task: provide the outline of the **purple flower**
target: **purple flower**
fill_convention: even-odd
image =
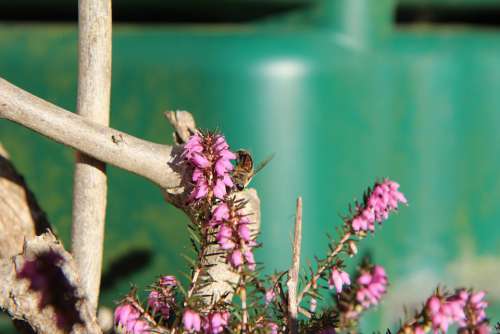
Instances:
[[[233,184],[230,173],[234,168],[231,161],[236,159],[236,155],[229,150],[229,146],[222,135],[210,133],[198,133],[190,137],[184,148],[182,155],[186,162],[193,167],[193,173],[191,178],[194,183],[194,188],[189,197],[190,202],[202,199],[208,197],[210,201],[213,196],[223,200],[227,193],[227,187],[232,188]]]
[[[336,288],[337,293],[341,293],[343,285],[349,285],[351,284],[349,276],[346,272],[341,270],[336,267],[333,267],[329,278],[328,283],[330,289]]]
[[[160,286],[163,287],[176,287],[177,285],[177,281],[175,276],[168,276],[168,275],[160,278],[159,283]]]
[[[388,282],[386,274],[384,268],[380,266],[375,266],[369,271],[365,271],[358,277],[357,282],[360,287],[356,294],[356,299],[364,308],[368,308],[369,306],[378,304],[382,296],[386,291],[387,286]]]
[[[405,197],[399,190],[399,184],[386,178],[382,183],[376,183],[373,189],[365,199],[363,205],[357,205],[356,210],[357,208],[356,214],[350,222],[350,227],[354,233],[362,235],[368,231],[374,232],[375,228],[375,222],[381,223],[388,218],[389,213],[397,209],[399,203],[407,204],[407,201]]]
[[[225,311],[223,312],[216,312],[210,313],[207,317],[203,319],[203,328],[205,333],[210,334],[218,334],[223,332],[225,327],[228,325],[229,318],[230,316],[229,312]]]
[[[199,332],[201,328],[201,320],[200,315],[196,312],[192,310],[188,309],[187,308],[184,312],[182,322],[183,320],[183,325],[185,330],[191,333],[194,332]]]
[[[454,311],[452,315],[454,321],[458,322],[461,330],[465,332],[474,333],[490,333],[490,328],[488,325],[488,320],[486,314],[486,310],[488,303],[484,301],[485,293],[484,291],[475,292],[462,289],[457,291],[455,295],[450,297],[447,299],[448,303],[454,303],[451,305],[456,305],[453,311]]]
[[[239,269],[244,263],[249,270],[255,270],[256,264],[252,250],[256,243],[252,237],[250,227],[249,229],[250,221],[246,215],[242,212],[241,207],[236,205],[233,199],[227,199],[227,202],[222,202],[216,206],[209,221],[208,225],[212,228],[220,227],[216,234],[216,240],[222,250],[231,251],[228,255],[228,261],[235,269]]]
[[[274,291],[274,289],[270,289],[265,292],[265,305],[268,306],[274,299],[276,295]]]
[[[276,323],[272,322],[268,322],[266,326],[269,331],[270,334],[278,334],[279,327]]]
[[[148,305],[152,310],[154,314],[155,314],[159,313],[164,319],[168,319],[170,315],[171,308],[171,304],[169,302],[168,298],[161,293],[160,291],[156,290],[152,290],[149,295],[147,301]]]
[[[142,319],[140,311],[135,308],[132,304],[128,303],[124,303],[115,309],[114,317],[115,329],[117,333],[124,334],[146,334],[151,333],[151,329],[149,325],[146,321]]]
[[[230,256],[230,261],[231,265],[235,268],[238,268],[242,266],[243,262],[243,257],[241,252],[239,249],[235,249]]]

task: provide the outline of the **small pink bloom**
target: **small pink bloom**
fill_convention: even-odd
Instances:
[[[227,192],[226,191],[226,186],[223,181],[222,179],[217,179],[217,180],[213,189],[214,196],[220,199],[223,199]]]
[[[330,277],[328,281],[329,288],[332,289],[334,286],[337,292],[337,293],[341,293],[343,285],[349,285],[351,284],[349,276],[347,273],[341,270],[336,267],[333,267],[331,271]]]
[[[183,317],[183,321],[184,329],[190,333],[195,332],[199,332],[201,328],[201,319],[198,313],[187,308],[184,312]]]
[[[251,239],[251,234],[248,224],[242,224],[240,223],[238,227],[238,233],[241,238],[245,241],[250,241]]]
[[[230,256],[230,262],[234,268],[239,268],[243,263],[243,258],[242,254],[240,250],[236,249],[237,250],[234,250]]]
[[[270,304],[274,299],[276,295],[274,291],[274,289],[270,289],[265,292],[265,304],[266,306]]]
[[[276,323],[270,322],[268,322],[266,326],[268,329],[270,333],[271,334],[278,334],[278,331],[279,327]]]
[[[199,153],[195,153],[193,156],[193,157],[192,161],[195,166],[199,168],[204,169],[208,168],[210,166],[210,162],[206,157]]]
[[[229,219],[229,209],[227,204],[223,202],[217,206],[214,211],[213,214],[214,219],[218,221],[221,221]]]
[[[256,266],[256,262],[255,261],[254,256],[251,250],[246,250],[244,253],[245,261],[246,259],[247,266],[249,270],[254,271]]]
[[[146,321],[142,319],[139,311],[131,304],[126,303],[116,307],[114,317],[115,328],[118,333],[127,334],[143,334],[150,333],[150,327]]]
[[[160,313],[165,319],[169,317],[170,310],[170,306],[168,304],[164,303],[162,296],[160,292],[156,290],[152,290],[149,295],[148,298],[147,302],[150,308],[152,309],[153,313]]]
[[[175,276],[171,276],[167,275],[168,276],[163,276],[161,277],[159,282],[160,286],[165,287],[173,287],[177,286],[177,281]]]
[[[415,334],[425,334],[425,330],[420,326],[419,327],[418,325],[414,327],[413,332]]]

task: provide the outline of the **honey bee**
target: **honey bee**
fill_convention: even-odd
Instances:
[[[250,182],[255,175],[261,170],[271,161],[274,156],[274,154],[271,155],[263,161],[254,169],[254,164],[253,159],[251,155],[248,151],[244,150],[239,150],[235,152],[237,156],[236,165],[232,175],[234,183],[236,187],[239,191],[243,190]]]

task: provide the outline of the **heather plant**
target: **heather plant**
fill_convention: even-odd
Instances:
[[[387,178],[378,180],[348,210],[335,236],[329,238],[327,253],[304,268],[300,265],[302,225],[302,198],[298,198],[290,268],[277,268],[271,276],[263,277],[260,273],[262,266],[254,257],[254,248],[266,246],[259,243],[260,201],[255,190],[245,187],[254,174],[251,156],[245,151],[232,152],[222,133],[197,130],[192,114],[182,111],[165,112],[166,117],[175,130],[173,145],[154,143],[109,127],[111,72],[111,0],[79,0],[79,68],[77,109],[74,113],[43,100],[0,78],[0,118],[17,123],[76,151],[71,240],[71,253],[67,251],[52,230],[49,221],[22,177],[10,161],[7,153],[0,144],[0,196],[0,282],[0,309],[7,312],[22,331],[51,334],[68,333],[106,334],[114,326],[114,331],[121,334],[178,333],[216,334],[221,333],[310,333],[331,334],[339,332],[358,333],[361,317],[381,303],[391,283],[382,263],[374,263],[367,258],[356,260],[358,244],[370,234],[374,236],[385,221],[407,201],[398,183]],[[106,163],[143,177],[160,188],[166,201],[183,211],[190,219],[188,226],[194,256],[187,259],[191,269],[187,286],[169,272],[153,280],[145,301],[140,301],[135,287],[117,303],[112,320],[107,323],[98,316],[107,192]],[[485,292],[461,287],[452,291],[439,286],[415,313],[402,318],[398,334],[444,333],[455,327],[460,334],[488,334],[491,330],[486,312]],[[347,261],[356,261],[357,267],[352,273],[347,268]]]
[[[357,256],[357,245],[369,234],[375,235],[377,225],[382,225],[392,213],[408,203],[397,182],[386,178],[378,181],[364,192],[363,199],[350,207],[336,238],[330,237],[328,254],[323,258],[316,258],[316,263],[300,273],[300,246],[302,219],[302,200],[298,200],[292,267],[264,278],[258,273],[261,266],[256,263],[253,253],[254,248],[262,246],[249,218],[253,214],[245,209],[247,202],[237,196],[239,191],[233,179],[235,154],[230,149],[225,137],[221,133],[195,130],[184,145],[181,154],[182,163],[186,165],[188,194],[186,202],[192,217],[191,240],[195,255],[192,261],[189,286],[182,287],[174,276],[162,276],[154,285],[144,306],[140,304],[134,289],[116,306],[114,318],[116,332],[126,334],[153,333],[204,333],[208,334],[229,333],[357,333],[360,319],[366,311],[375,307],[381,302],[389,286],[389,279],[383,266],[372,262],[366,258],[361,261],[355,273],[351,275],[346,271],[346,262]],[[489,334],[490,329],[486,315],[485,292],[461,288],[450,294],[439,287],[414,316],[403,322],[398,332],[421,334],[432,331],[446,333],[451,325],[456,325],[459,333]],[[214,283],[205,260],[209,256],[221,256],[238,278],[232,285],[237,297],[211,294],[201,288]],[[335,303],[329,303],[323,291],[328,291]]]

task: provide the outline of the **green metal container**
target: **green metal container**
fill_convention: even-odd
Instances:
[[[500,33],[494,28],[434,24],[397,26],[394,22],[395,3],[388,0],[334,0],[322,2],[304,1],[299,9],[255,21],[234,24],[130,25],[119,24],[114,27],[113,53],[112,126],[148,140],[170,142],[170,131],[161,113],[168,108],[193,111],[200,127],[222,130],[233,148],[248,148],[259,161],[276,152],[274,160],[252,181],[262,200],[262,247],[256,259],[266,266],[266,272],[290,266],[290,243],[296,196],[304,196],[304,261],[326,252],[326,232],[334,233],[353,198],[360,199],[365,188],[385,176],[398,181],[411,203],[360,244],[360,254],[370,253],[376,263],[386,266],[391,284],[385,303],[364,323],[364,330],[382,330],[396,324],[404,303],[411,306],[422,302],[439,282],[451,287],[472,285],[489,291],[490,317],[496,321],[500,316],[500,286],[495,278],[500,276],[500,175]],[[185,217],[163,202],[159,190],[137,177],[110,167],[110,191],[105,252],[105,276],[101,302],[108,307],[128,290],[131,281],[144,288],[159,274],[175,274],[187,268],[178,253],[188,251]],[[0,76],[38,95],[73,111],[76,99],[76,26],[63,24],[24,25],[0,25]],[[69,243],[73,152],[15,125],[0,121],[0,138],[11,152],[14,162],[23,171],[68,247]]]

